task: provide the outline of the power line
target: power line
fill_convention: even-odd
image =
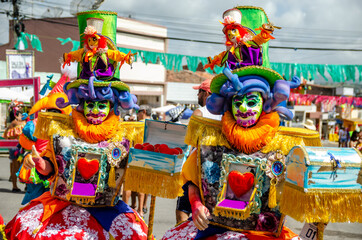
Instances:
[[[328,51],[361,51],[362,53],[362,49],[350,49],[332,48],[317,48],[299,47],[293,47],[275,46],[269,46],[269,48],[282,49],[302,50],[309,50]],[[193,42],[203,43],[216,44],[223,44],[225,43],[219,42],[206,41],[200,40],[187,39],[181,38],[169,37],[166,39],[175,40]]]
[[[309,47],[298,47],[278,46],[269,46],[270,48],[281,49],[303,50],[324,51],[347,51],[358,52],[362,51],[362,49],[346,48],[347,49],[341,48],[323,48],[313,47],[315,48]],[[205,40],[200,40],[187,38],[173,37],[167,37],[166,39],[178,41],[191,42],[200,43],[215,44],[222,45],[225,43],[221,42]],[[37,20],[51,23],[56,24],[65,25],[75,27],[79,27],[75,24],[73,24],[62,22],[60,22],[44,18],[42,19],[37,19]],[[306,42],[304,41],[299,41],[295,40],[295,42]],[[215,35],[219,36],[223,34],[218,34],[215,33]],[[133,34],[138,35],[143,35],[141,34],[137,34],[133,33]],[[201,33],[205,34],[208,32],[203,32]],[[289,42],[293,42],[293,40],[289,40]],[[209,31],[209,35],[211,34]]]

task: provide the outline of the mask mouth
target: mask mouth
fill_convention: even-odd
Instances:
[[[250,117],[252,117],[256,115],[256,112],[252,111],[250,111],[250,110],[244,113],[239,110],[236,111],[238,112],[234,115],[237,117],[241,117],[240,118],[246,119]]]
[[[86,117],[97,118],[101,118],[106,117],[106,114],[102,113],[94,114],[96,113],[90,113],[86,114]]]
[[[93,114],[95,113],[90,113],[86,114],[86,117],[89,123],[96,125],[101,124],[104,120],[104,119],[107,115],[103,113]]]

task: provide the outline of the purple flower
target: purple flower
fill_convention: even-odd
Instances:
[[[265,213],[261,213],[259,216],[256,228],[257,231],[265,231],[274,232],[278,229],[279,221],[272,212],[266,212]]]
[[[56,191],[56,195],[61,196],[65,196],[69,191],[66,186],[65,184],[61,184],[57,186]]]
[[[62,156],[58,155],[56,155],[56,160],[58,167],[58,173],[59,175],[63,174],[65,165],[65,161],[64,161]]]
[[[123,141],[122,139],[121,143],[126,149],[126,151],[130,151],[129,150],[130,141],[127,139],[123,138]]]
[[[98,147],[103,148],[107,148],[109,144],[107,141],[103,141],[98,143]]]
[[[202,188],[205,195],[207,195],[209,192],[207,184],[205,180],[203,179],[201,180],[202,184]]]

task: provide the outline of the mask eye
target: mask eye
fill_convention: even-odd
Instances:
[[[94,42],[98,40],[97,39],[96,37],[93,37],[93,40]]]
[[[87,106],[88,108],[93,109],[94,107],[94,103],[89,103]]]
[[[253,101],[249,101],[247,104],[248,107],[254,107],[255,106],[257,102],[252,100]]]
[[[236,103],[235,104],[238,109],[242,104],[241,102],[238,102]]]
[[[99,106],[99,110],[100,109],[102,110],[106,108],[106,105],[102,104],[100,104]]]

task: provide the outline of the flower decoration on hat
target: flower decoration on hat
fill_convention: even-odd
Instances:
[[[100,37],[97,33],[97,31],[95,27],[91,26],[87,26],[84,32],[84,34],[92,37],[96,37],[98,40]]]

